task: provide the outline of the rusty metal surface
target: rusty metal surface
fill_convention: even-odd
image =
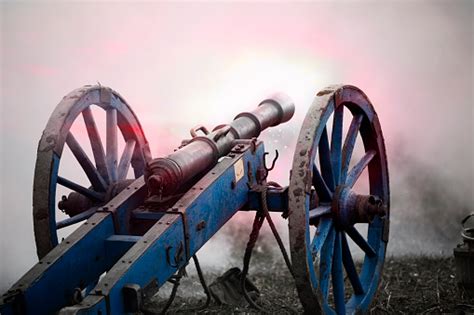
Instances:
[[[388,174],[384,143],[379,121],[372,105],[364,93],[354,86],[335,85],[327,88],[318,93],[305,118],[299,135],[294,157],[288,194],[289,202],[289,230],[291,254],[297,290],[304,309],[309,313],[338,313],[366,311],[371,301],[379,280],[385,255],[389,217],[389,197]],[[362,295],[355,277],[350,278],[358,294],[354,294],[348,301],[344,302],[343,289],[339,284],[342,260],[347,272],[352,263],[346,259],[350,255],[345,238],[345,231],[340,225],[334,211],[328,212],[324,203],[320,209],[321,217],[317,234],[312,242],[309,227],[310,198],[312,185],[314,185],[320,201],[330,201],[331,209],[335,209],[333,197],[338,185],[345,186],[347,182],[351,188],[364,167],[368,167],[369,174],[370,194],[380,197],[383,201],[386,214],[383,218],[377,217],[369,226],[368,240],[363,242],[363,246],[369,243],[376,253],[373,257],[366,256],[360,278],[365,291]],[[367,153],[353,170],[349,170],[349,163],[358,130]],[[345,142],[342,148],[342,106],[347,107],[354,117]],[[320,155],[330,156],[331,172],[317,172],[315,161],[317,151]],[[333,126],[331,153],[328,152],[326,125],[327,121],[335,111],[333,117],[337,117]],[[336,291],[334,304],[328,302],[329,279],[332,271],[333,291],[342,290],[342,298]],[[348,226],[348,236],[358,237]],[[332,182],[328,179],[332,174],[336,188],[331,189]],[[325,184],[325,189],[318,187],[320,183]]]
[[[57,106],[50,118],[43,133],[38,146],[33,189],[33,215],[35,238],[38,255],[40,259],[57,244],[55,221],[55,191],[57,173],[64,145],[68,137],[70,128],[73,123],[82,112],[87,126],[88,134],[91,140],[96,166],[91,162],[81,158],[80,162],[84,164],[88,170],[97,174],[95,182],[97,186],[104,185],[110,181],[110,175],[103,170],[107,162],[103,156],[104,152],[102,145],[98,140],[98,135],[88,106],[94,104],[105,110],[111,110],[117,113],[110,118],[116,118],[117,125],[126,141],[136,141],[133,155],[130,162],[137,178],[142,175],[146,163],[151,157],[149,147],[138,119],[124,99],[116,92],[107,87],[97,86],[85,86],[75,90],[65,96]],[[115,160],[111,163],[117,163],[115,153],[110,156]],[[128,156],[124,163],[128,164]],[[112,147],[108,148],[113,151]]]
[[[278,94],[271,98],[264,100],[254,111],[241,113],[227,126],[221,126],[205,136],[197,136],[197,130],[204,130],[204,134],[208,131],[200,125],[191,130],[192,140],[188,141],[177,151],[165,157],[152,160],[146,170],[146,179],[150,187],[150,194],[164,197],[175,193],[192,179],[206,171],[216,164],[219,158],[229,153],[236,139],[251,139],[258,136],[266,128],[288,121],[294,115],[294,105],[290,98],[282,94]]]

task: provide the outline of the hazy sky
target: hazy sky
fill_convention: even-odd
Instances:
[[[53,109],[65,94],[82,85],[100,83],[116,90],[126,98],[140,119],[155,157],[168,153],[188,136],[189,128],[199,123],[210,126],[229,121],[238,113],[252,108],[269,93],[282,90],[296,101],[296,114],[291,122],[263,136],[269,149],[277,148],[284,153],[273,176],[283,183],[287,181],[294,145],[301,123],[315,93],[331,83],[347,83],[359,86],[371,99],[380,117],[388,149],[392,187],[392,227],[389,254],[412,253],[450,253],[458,238],[458,223],[461,217],[473,210],[474,145],[473,130],[473,1],[345,1],[341,2],[285,3],[222,3],[200,2],[164,3],[106,2],[71,3],[41,2],[1,2],[1,33],[0,166],[0,290],[4,289],[30,267],[36,260],[33,236],[31,209],[32,184],[37,142]]]

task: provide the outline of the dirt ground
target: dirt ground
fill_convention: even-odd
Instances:
[[[385,263],[383,277],[376,297],[372,304],[370,314],[440,314],[444,313],[465,314],[474,314],[474,299],[468,297],[465,292],[458,288],[455,277],[454,258],[412,257],[403,258],[388,258]],[[253,266],[250,271],[250,278],[261,292],[259,304],[269,313],[276,314],[289,314],[302,313],[302,309],[299,303],[292,279],[284,264],[280,261],[270,262],[260,259],[256,259],[252,262]],[[256,314],[263,313],[247,307],[234,307],[212,304],[204,310],[193,311],[189,310],[205,303],[205,297],[196,275],[190,275],[189,277],[183,278],[176,297],[168,313],[227,314]],[[159,314],[171,289],[164,288],[147,306],[148,312]],[[206,280],[210,284],[218,275],[204,271]]]

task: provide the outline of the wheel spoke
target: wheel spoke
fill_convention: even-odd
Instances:
[[[374,250],[362,236],[355,228],[355,227],[352,226],[346,229],[347,233],[356,244],[370,257],[374,257],[376,254]]]
[[[347,134],[344,144],[342,154],[342,164],[341,171],[340,182],[345,182],[345,178],[347,174],[348,169],[352,155],[355,144],[360,127],[363,118],[363,114],[358,114],[353,117],[352,121]]]
[[[122,155],[120,161],[118,168],[118,180],[122,180],[126,178],[130,165],[130,164],[133,154],[136,142],[135,140],[131,139],[127,141]]]
[[[94,201],[104,201],[104,194],[95,192],[96,191],[91,190],[71,181],[65,178],[58,176],[57,179],[57,183],[72,190],[73,190]]]
[[[336,312],[338,314],[345,314],[344,277],[342,266],[342,259],[341,236],[341,232],[336,232],[334,247],[334,252],[332,272],[332,279],[334,299]]]
[[[334,249],[335,233],[334,228],[335,227],[331,226],[325,241],[321,248],[320,269],[320,282],[322,295],[326,299],[328,298],[329,288],[329,279],[331,274]]]
[[[331,159],[333,167],[333,172],[336,186],[340,183],[341,159],[342,136],[343,132],[343,114],[344,106],[341,105],[336,108],[334,112],[332,132],[331,139]]]
[[[335,190],[334,178],[333,173],[333,169],[331,161],[331,153],[330,151],[328,137],[326,127],[324,129],[319,142],[319,156],[321,168],[321,172],[325,182],[330,190],[333,191]]]
[[[326,184],[324,180],[318,170],[316,166],[317,165],[313,165],[313,173],[312,182],[315,189],[320,200],[320,201],[324,201],[329,202],[332,200],[332,193]]]
[[[117,169],[118,149],[117,140],[118,142],[117,135],[117,113],[116,109],[112,108],[106,111],[107,123],[106,121],[107,126],[106,135],[106,156],[107,166],[109,173],[109,177],[112,183],[117,180]]]
[[[316,253],[320,251],[330,232],[333,226],[333,223],[331,218],[321,218],[315,235],[312,241],[311,248],[313,253]]]
[[[322,216],[330,214],[332,206],[330,204],[328,205],[321,205],[313,209],[309,210],[309,219],[311,225],[311,221],[316,220]]]
[[[348,174],[346,180],[346,185],[350,187],[353,187],[357,180],[373,158],[376,154],[376,150],[370,150],[365,153],[365,154],[361,159],[351,170]]]
[[[69,132],[67,137],[66,142],[68,146],[86,174],[92,185],[96,191],[106,191],[106,185],[104,180],[92,163],[80,145],[71,133]]]
[[[60,221],[56,223],[56,228],[59,229],[75,224],[87,219],[93,215],[97,210],[99,208],[95,207],[94,207],[89,209],[70,218]]]
[[[86,107],[82,113],[83,118],[90,141],[91,146],[95,161],[97,170],[107,183],[109,181],[107,167],[105,157],[104,149],[102,143],[101,138],[99,133],[90,107]]]
[[[364,291],[354,264],[347,240],[344,232],[341,232],[342,257],[345,270],[356,295],[364,294]]]

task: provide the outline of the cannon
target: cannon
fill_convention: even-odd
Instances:
[[[388,170],[383,136],[378,117],[368,97],[357,87],[346,85],[329,86],[316,94],[305,118],[297,140],[288,186],[284,187],[266,180],[272,167],[266,165],[264,144],[257,138],[264,130],[290,120],[296,107],[288,96],[279,93],[262,101],[253,111],[240,113],[230,124],[219,125],[211,131],[201,125],[191,129],[191,138],[183,141],[177,150],[167,156],[152,159],[147,141],[137,117],[123,97],[110,88],[97,85],[74,90],[63,98],[49,119],[38,146],[33,189],[33,219],[38,262],[1,297],[0,314],[119,314],[140,312],[145,297],[181,272],[202,246],[238,211],[255,212],[252,232],[254,237],[265,219],[269,220],[291,272],[304,311],[308,313],[343,314],[368,312],[381,277],[389,234],[390,203]],[[77,161],[87,185],[68,178],[60,163],[66,147]],[[268,212],[280,212],[288,222],[290,255],[288,255]],[[83,121],[90,148],[89,154],[71,126],[78,120]],[[356,184],[363,177],[367,183],[367,193],[357,193]],[[94,117],[97,111],[105,116],[102,127]],[[248,266],[252,245],[250,240],[244,266]],[[118,140],[121,133],[124,145],[120,157]],[[60,238],[62,229],[69,229],[69,235]],[[358,262],[352,257],[355,251],[361,252]],[[67,194],[59,198],[58,193],[66,190]]]

